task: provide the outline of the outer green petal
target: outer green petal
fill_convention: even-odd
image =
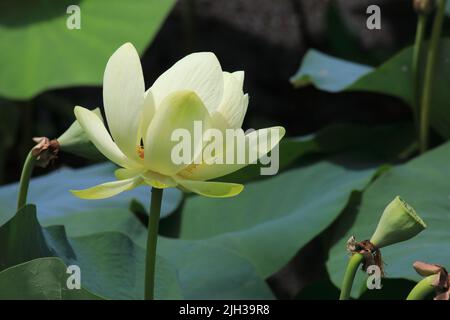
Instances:
[[[175,130],[186,130],[190,133],[192,149],[198,154],[201,150],[203,135],[194,135],[194,130],[195,122],[202,124],[203,131],[209,128],[210,118],[207,110],[198,96],[193,91],[180,91],[172,94],[165,99],[160,107],[157,111],[148,129],[144,142],[145,164],[147,169],[161,174],[170,176],[175,174],[190,164],[196,155],[193,151],[189,163],[175,164],[172,159],[172,151],[179,141],[172,141],[172,135]]]
[[[128,179],[122,180],[101,184],[91,188],[82,190],[71,190],[72,194],[80,198],[85,199],[103,199],[111,197],[125,191],[130,190],[142,184],[144,180],[140,177],[136,177]]]
[[[220,64],[216,56],[210,52],[200,52],[188,55],[176,63],[156,80],[151,89],[155,99],[156,108],[159,108],[163,100],[170,94],[177,91],[186,90],[193,91],[199,96],[210,113],[217,109],[222,98],[224,85],[222,71]]]
[[[135,149],[140,144],[139,128],[141,123],[142,111],[145,93],[144,80],[142,70],[138,53],[131,43],[125,43],[110,57],[105,70],[103,85],[103,96],[105,111],[109,128],[112,136],[119,147],[128,157],[139,161],[139,156]]]
[[[211,182],[187,180],[176,179],[180,186],[187,190],[204,196],[218,198],[223,198],[232,197],[237,195],[243,190],[244,186],[240,184],[219,182]]]
[[[173,178],[149,171],[144,171],[140,169],[126,169],[120,168],[115,171],[115,175],[118,180],[123,180],[132,178],[140,175],[144,182],[145,183],[153,187],[160,188],[160,189],[173,187],[177,187],[177,182]]]
[[[115,171],[115,177],[119,180],[123,180],[132,178],[144,173],[144,171],[142,168],[132,169],[128,169],[120,168]]]
[[[219,164],[208,164],[204,162],[202,164],[194,165],[194,164],[188,167],[179,173],[179,175],[191,180],[208,180],[217,178],[234,172],[250,164],[248,161],[248,154],[251,152],[257,155],[257,159],[259,159],[265,155],[278,145],[279,142],[285,134],[285,129],[282,127],[272,127],[253,131],[245,136],[246,140],[245,144],[246,150],[246,162],[242,164]],[[225,149],[224,161],[226,161],[226,154],[236,155],[236,148],[230,147],[230,144],[226,144]],[[265,146],[263,146],[258,143],[262,136],[272,137],[269,144]],[[234,145],[236,146],[236,141]]]
[[[139,166],[139,164],[135,163],[126,157],[113,141],[106,129],[102,120],[93,112],[80,106],[75,106],[74,112],[77,120],[89,138],[98,150],[107,158],[120,166],[127,168],[131,168]]]
[[[144,182],[149,185],[153,187],[161,189],[175,187],[177,186],[177,182],[171,177],[162,175],[149,171],[147,171],[144,175],[143,173]]]

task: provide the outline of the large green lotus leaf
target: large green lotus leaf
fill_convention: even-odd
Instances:
[[[204,241],[190,241],[176,240],[160,237],[158,245],[157,270],[157,297],[163,299],[272,299],[273,295],[265,282],[258,274],[250,262],[225,248],[212,245]],[[117,232],[108,232],[79,237],[70,238],[70,242],[76,255],[76,262],[71,262],[72,258],[67,256],[68,263],[77,263],[85,273],[86,285],[91,291],[107,297],[122,299],[141,299],[143,294],[143,287],[145,254],[143,247],[134,243],[129,237]]]
[[[374,175],[375,169],[363,169],[347,168],[336,162],[322,161],[319,163],[287,171],[272,178],[247,184],[241,194],[231,199],[210,199],[202,197],[191,197],[186,200],[182,213],[181,238],[188,239],[201,239],[227,247],[250,260],[262,276],[266,277],[277,271],[291,259],[299,249],[329,226],[339,215],[346,205],[352,191],[364,189]]]
[[[141,297],[143,292],[142,280],[144,273],[144,250],[136,245],[125,235],[115,232],[97,234],[90,237],[68,238],[63,226],[53,226],[46,228],[42,228],[37,219],[35,205],[26,205],[18,211],[15,216],[0,227],[0,241],[1,245],[0,258],[0,271],[41,257],[60,257],[69,265],[78,265],[82,270],[82,286],[96,292],[105,297],[116,299],[128,299]],[[176,272],[165,258],[159,257],[157,261],[157,271],[156,296],[161,298],[174,299],[181,297]]]
[[[0,227],[0,271],[16,265],[36,258],[53,256],[53,251],[48,245],[44,233],[39,224],[36,217],[36,207],[28,205],[18,211],[14,218],[13,218]],[[26,231],[26,238],[22,239]]]
[[[172,263],[176,268],[183,294],[186,299],[274,299],[272,292],[264,280],[258,273],[251,261],[222,245],[206,240],[183,240],[160,237],[158,245],[158,253]]]
[[[0,261],[3,269],[41,257],[58,256],[68,265],[76,265],[80,267],[82,276],[81,280],[83,288],[108,299],[142,299],[145,259],[144,243],[139,246],[127,236],[119,232],[103,232],[77,237],[68,237],[63,226],[52,226],[42,229],[36,218],[35,206],[28,205],[23,208],[10,220],[0,228],[0,238],[1,242]],[[250,262],[226,249],[210,245],[206,242],[176,240],[172,240],[161,237],[159,241],[156,274],[156,289],[155,294],[158,299],[272,299],[273,295],[265,282],[256,272]]]
[[[328,55],[314,49],[310,49],[304,57],[300,68],[297,72],[291,79],[292,84],[297,88],[312,84],[322,90],[333,92],[337,92],[351,89],[353,84],[359,80],[364,76],[373,72],[375,69],[369,66],[348,61]]]
[[[102,231],[115,230],[117,225],[128,225],[134,218],[128,209],[131,200],[136,199],[146,207],[149,206],[150,188],[143,186],[108,199],[95,201],[79,199],[71,194],[68,190],[87,188],[102,183],[116,180],[113,173],[116,167],[110,164],[101,164],[81,169],[62,168],[48,175],[32,179],[30,186],[28,201],[39,206],[38,215],[39,220],[43,225],[62,224],[69,219],[74,223],[82,216],[88,216],[90,228],[94,229],[97,225],[101,225]],[[15,213],[18,188],[18,183],[0,187],[0,225],[6,222]],[[165,192],[162,210],[162,217],[169,215],[178,207],[183,197],[182,192],[176,189],[170,189]],[[95,218],[91,218],[94,211],[96,213]]]
[[[159,243],[157,260],[156,289],[156,297],[160,299],[273,299],[273,295],[265,282],[258,274],[250,262],[236,254],[224,248],[211,245],[205,242],[176,240],[159,237]],[[71,238],[70,242],[76,255],[76,261],[67,256],[68,262],[79,264],[85,275],[86,287],[92,291],[108,298],[123,299],[142,299],[144,287],[143,288],[145,252],[143,248],[136,244],[123,234],[114,232],[109,232],[80,237]]]
[[[82,237],[69,238],[71,252],[61,246],[65,240],[61,227],[54,226],[46,228],[52,236],[51,244],[57,249],[56,254],[64,260],[67,264],[79,266],[82,272],[84,285],[91,291],[111,299],[143,299],[144,288],[145,251],[125,235],[117,232],[108,232]],[[177,271],[167,259],[157,255],[155,298],[160,299],[181,299],[182,297]]]
[[[223,247],[204,241],[171,239],[160,236],[158,240],[158,254],[165,262],[165,269],[169,266],[176,271],[180,297],[187,299],[272,299],[273,295],[265,282],[257,273],[250,261]],[[72,234],[76,232],[79,236],[70,239],[75,249],[83,259],[89,257],[85,264],[87,269],[98,264],[98,251],[116,250],[119,244],[111,245],[111,239],[113,234],[125,241],[121,233],[100,233],[88,234],[91,230],[80,227],[71,230]],[[134,274],[133,279],[142,279],[143,275],[146,229],[136,220],[132,228],[135,232],[130,235],[133,240],[131,246],[127,236],[126,240],[123,261],[118,262],[117,269]],[[119,298],[140,298],[139,292],[143,291],[142,283],[136,283],[134,295],[129,297],[130,285],[114,282],[109,285],[110,289],[104,289],[105,283],[97,283],[96,272],[93,272],[92,283],[96,285],[93,292],[109,292],[115,288],[123,286],[126,291]],[[160,276],[156,274],[162,285],[158,286],[161,290],[168,289],[166,284],[168,276]],[[88,223],[83,220],[78,223],[85,227]],[[171,294],[170,299],[176,299],[180,298]],[[102,234],[106,237],[104,241],[100,240]],[[111,272],[105,268],[104,273]],[[141,270],[140,277],[136,274]],[[112,254],[117,257],[119,253]]]
[[[315,50],[310,50],[305,56],[300,68],[291,80],[295,87],[300,87],[311,84],[322,90],[330,92],[351,91],[366,91],[380,93],[394,96],[403,100],[411,106],[414,100],[411,69],[412,47],[408,47],[398,53],[379,67],[375,68],[335,58]],[[450,39],[442,39],[438,56],[434,84],[434,89],[432,97],[431,124],[443,137],[450,138],[450,114],[449,110],[450,98],[450,92],[446,87],[450,79]]]
[[[347,239],[353,234],[358,240],[370,239],[384,208],[398,194],[414,207],[427,224],[428,228],[412,239],[382,249],[383,258],[386,263],[386,269],[387,277],[417,281],[421,278],[412,267],[413,262],[417,260],[450,266],[450,255],[448,255],[448,243],[450,239],[450,188],[449,184],[450,176],[449,160],[450,156],[450,144],[448,143],[427,153],[403,165],[393,168],[377,180],[364,192],[359,209],[353,213],[344,215],[339,218],[335,227],[335,241],[330,250],[327,265],[331,279],[335,285],[340,286],[348,258],[345,248]],[[366,277],[362,272],[358,272],[358,277],[355,283],[353,295],[357,296],[364,283]]]
[[[22,0],[20,1],[1,1],[0,6],[0,95],[13,99],[28,99],[47,89],[79,85],[96,85],[101,84],[104,70],[107,60],[116,49],[125,42],[132,42],[141,53],[153,38],[176,0],[130,0],[126,1],[116,0],[61,0],[57,1],[43,0]],[[70,5],[78,5],[80,9],[81,29],[68,29],[66,24],[70,14],[65,13]]]
[[[68,290],[66,283],[69,274],[66,273],[67,267],[59,258],[40,258],[21,264],[15,266],[0,272],[0,299],[27,300],[100,300],[102,298],[89,292],[85,288]]]

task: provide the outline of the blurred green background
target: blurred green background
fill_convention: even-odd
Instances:
[[[410,118],[410,111],[400,100],[374,94],[344,93],[330,95],[310,87],[295,90],[289,81],[309,48],[314,48],[342,58],[376,66],[414,39],[415,17],[410,1],[374,1],[382,5],[382,30],[370,31],[365,28],[366,10],[369,1],[303,1],[299,0],[265,1],[247,0],[217,1],[193,0],[169,1],[79,1],[81,12],[81,30],[69,30],[64,26],[70,15],[65,10],[74,1],[3,1],[0,5],[0,68],[0,113],[1,150],[0,183],[6,183],[18,180],[22,161],[32,144],[31,137],[38,136],[58,137],[73,120],[73,106],[80,105],[90,108],[102,106],[101,81],[107,58],[123,42],[132,41],[141,53],[147,87],[165,70],[187,53],[198,51],[212,51],[218,56],[224,70],[246,70],[245,91],[249,93],[251,100],[244,127],[255,128],[277,124],[286,126],[289,136],[309,134],[334,123],[347,122],[374,124],[398,122]],[[61,154],[62,159],[54,165],[68,164],[74,166],[85,164],[85,160]],[[402,23],[396,23],[400,15]]]

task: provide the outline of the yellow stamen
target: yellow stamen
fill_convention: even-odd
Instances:
[[[141,159],[144,159],[144,148],[142,146],[138,146],[137,145],[136,150],[138,154]]]

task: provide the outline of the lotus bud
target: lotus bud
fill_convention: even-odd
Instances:
[[[88,137],[77,120],[56,140],[59,142],[60,150],[69,153],[95,160],[104,160],[104,157],[93,144]],[[96,108],[93,112],[103,121],[100,109]]]
[[[407,240],[413,237],[426,228],[426,224],[418,215],[413,208],[398,196],[385,208],[374,233],[370,240],[370,242],[378,248],[381,248],[389,245]]]
[[[413,0],[413,6],[416,12],[420,14],[429,14],[433,9],[435,5],[435,0]]]

